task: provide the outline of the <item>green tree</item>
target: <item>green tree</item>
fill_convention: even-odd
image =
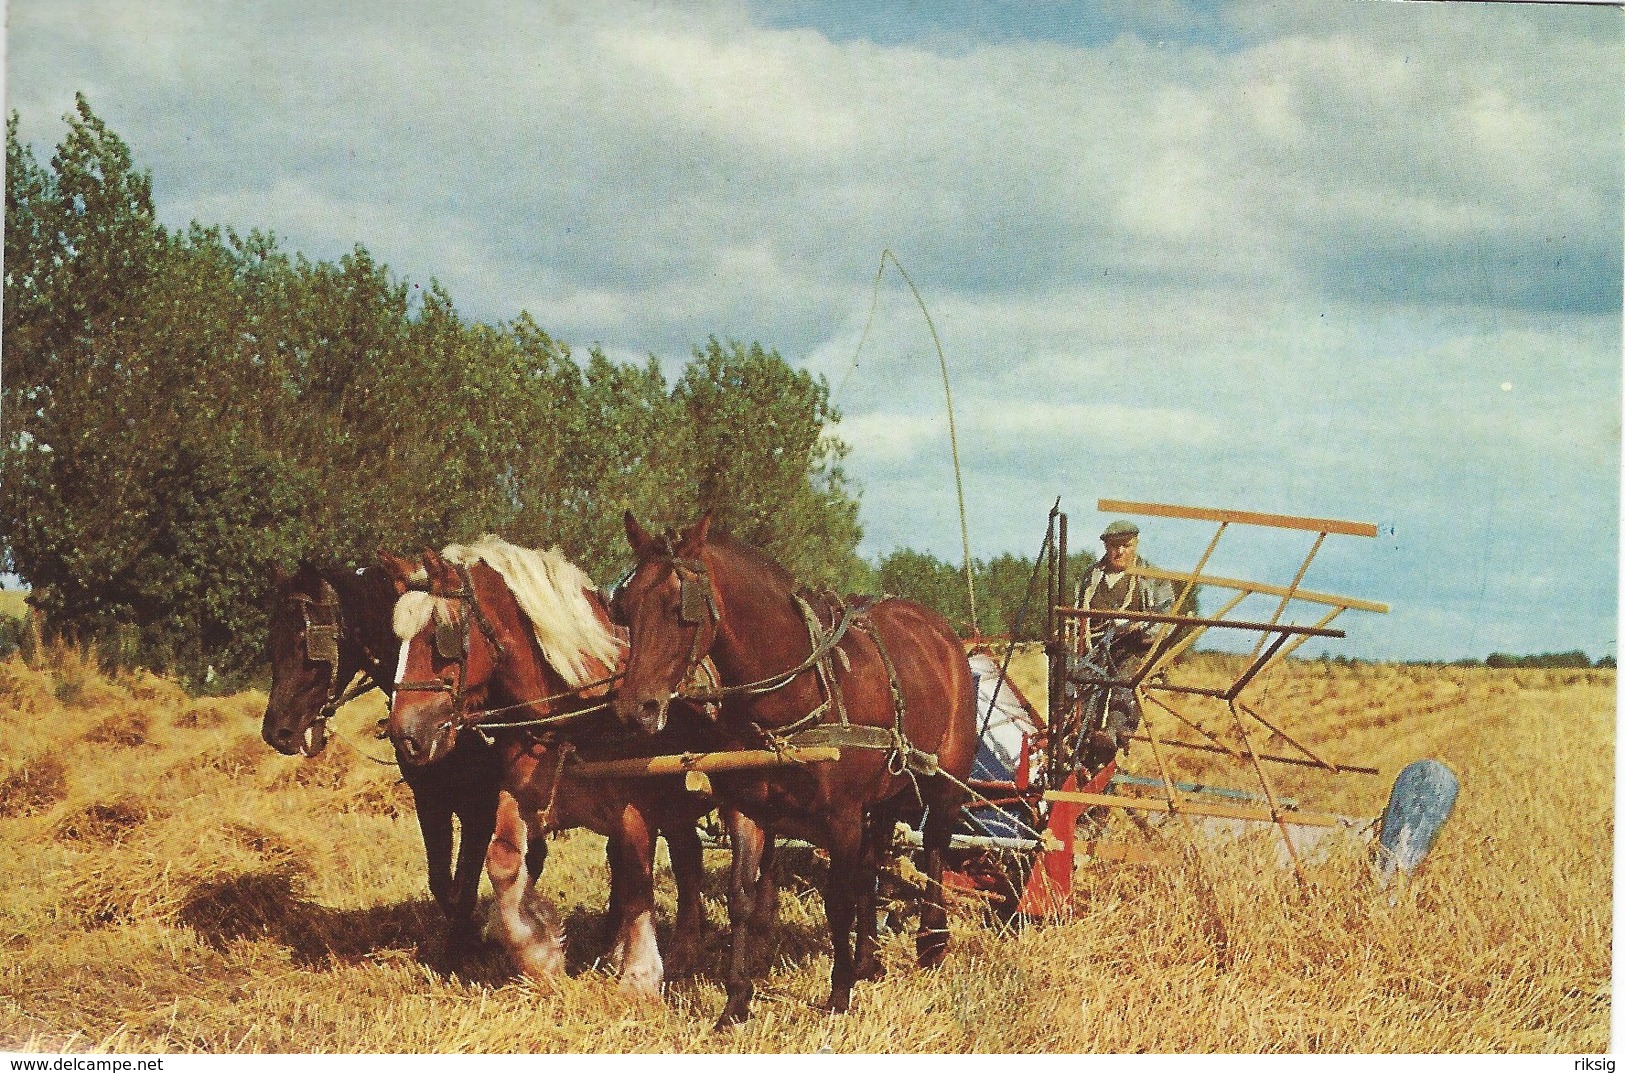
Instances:
[[[963,573],[959,568],[938,559],[931,554],[904,548],[895,550],[881,557],[874,566],[874,579],[881,593],[910,599],[933,608],[944,615],[962,635],[969,635],[968,597]]]
[[[855,550],[862,533],[857,520],[858,502],[848,486],[841,462],[849,448],[827,430],[840,419],[830,402],[827,382],[791,367],[776,351],[713,339],[695,350],[671,396],[683,415],[685,497],[700,508],[713,511],[715,522],[779,559],[800,579],[815,586],[844,589],[863,575]]]
[[[362,564],[382,545],[407,551],[496,532],[528,545],[558,545],[602,579],[626,560],[619,515],[627,506],[658,525],[685,524],[706,508],[725,526],[776,555],[807,582],[852,588],[869,570],[857,557],[857,493],[846,484],[827,386],[760,346],[712,342],[695,350],[677,383],[669,387],[657,361],[623,366],[592,350],[584,364],[527,315],[498,326],[467,323],[437,282],[422,290],[396,278],[360,245],[333,264],[284,253],[270,233],[238,234],[197,223],[171,234],[156,222],[149,178],[81,96],[49,168],[41,167],[8,119],[5,295],[4,457],[0,457],[0,530],[5,564],[34,585],[34,601],[52,630],[117,641],[123,653],[201,679],[211,667],[229,683],[252,669],[262,648],[265,575],[301,555]]]
[[[244,310],[232,291],[235,261],[217,233],[197,228],[172,236],[155,222],[148,177],[134,169],[128,147],[97,118],[81,95],[47,173],[18,142],[16,116],[8,122],[5,453],[0,460],[0,530],[6,534],[8,563],[35,586],[31,599],[53,630],[91,639],[122,638],[121,649],[199,677],[211,662],[240,663],[257,642],[250,617],[233,611],[254,585],[223,583],[220,566],[233,555],[231,575],[242,578],[291,549],[291,529],[257,507],[286,497],[288,468],[258,445],[243,402],[265,385],[235,359]],[[254,489],[257,509],[229,510],[226,488]]]

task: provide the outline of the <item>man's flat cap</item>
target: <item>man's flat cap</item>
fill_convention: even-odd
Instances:
[[[1135,538],[1139,535],[1139,529],[1134,523],[1124,520],[1115,520],[1108,524],[1101,535],[1102,541],[1110,542],[1123,541]]]

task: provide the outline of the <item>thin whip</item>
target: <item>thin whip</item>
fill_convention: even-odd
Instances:
[[[871,305],[864,329],[848,371],[834,395],[837,399],[858,366],[859,356],[869,336],[878,303],[879,288],[888,259],[908,286],[922,313],[934,344],[943,378],[951,450],[955,479],[963,553],[963,566],[968,595],[971,635],[979,635],[973,575],[955,417],[952,401],[948,370],[942,345],[933,321],[918,289],[894,253],[886,248],[882,253],[872,294]]]

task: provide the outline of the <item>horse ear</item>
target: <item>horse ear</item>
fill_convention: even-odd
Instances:
[[[684,557],[692,557],[698,554],[699,550],[705,546],[712,517],[712,511],[707,511],[700,518],[683,536],[681,549]]]
[[[452,569],[449,563],[437,552],[430,548],[425,548],[422,553],[422,561],[430,582],[431,591],[443,591],[451,582]]]
[[[636,556],[641,560],[648,556],[656,540],[639,524],[630,509],[624,511],[623,522],[629,543]]]
[[[389,581],[397,596],[404,595],[408,590],[410,577],[416,566],[411,561],[381,548],[377,551],[377,557],[384,575]]]

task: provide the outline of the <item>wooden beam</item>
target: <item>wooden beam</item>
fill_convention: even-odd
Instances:
[[[787,748],[781,752],[770,750],[746,750],[670,755],[602,761],[585,761],[573,763],[567,771],[572,777],[593,778],[644,777],[681,774],[689,772],[720,772],[784,766],[798,766],[805,763],[828,762],[840,759],[840,749],[829,746],[815,746],[802,748]]]
[[[1282,586],[1256,582],[1153,568],[1145,568],[1130,566],[1127,573],[1176,582],[1193,582],[1199,585],[1238,590],[1246,593],[1279,596],[1285,596],[1289,590]],[[1388,613],[1391,606],[1378,602],[1299,589],[1292,591],[1292,598],[1313,603],[1378,613]]]
[[[1165,813],[1177,813],[1271,823],[1282,822],[1296,825],[1326,827],[1342,827],[1346,825],[1345,818],[1329,814],[1283,809],[1278,817],[1265,810],[1194,801],[1183,799],[1175,806],[1165,799],[1089,793],[1078,791],[1048,791],[1043,795],[1047,801]]]
[[[1055,607],[1055,613],[1064,617],[1096,619],[1119,619],[1138,622],[1167,623],[1205,627],[1245,629],[1285,635],[1343,638],[1347,635],[1340,630],[1301,626],[1253,622],[1119,610],[1101,610],[1063,607]]]
[[[1213,508],[1206,508],[1101,499],[1096,504],[1101,512],[1266,526],[1332,534],[1374,537],[1379,533],[1376,524]]]
[[[1258,759],[1270,762],[1341,772],[1350,772],[1375,776],[1381,774],[1380,769],[1344,763],[1329,767],[1310,759],[1264,754],[1257,754]],[[1215,753],[1227,753],[1234,758],[1237,754],[1228,749],[1211,746],[1200,743],[1163,739],[1162,744],[1176,748]],[[1143,734],[1135,734],[1131,741],[1150,741],[1148,737]],[[1223,699],[1218,690],[1200,694]],[[1161,690],[1168,687],[1157,686],[1152,688]],[[1191,690],[1177,690],[1184,693]]]

